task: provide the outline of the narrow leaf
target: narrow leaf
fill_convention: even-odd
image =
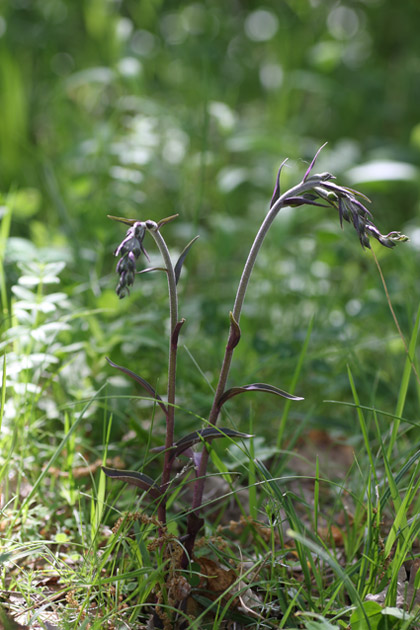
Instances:
[[[219,398],[218,403],[218,408],[220,409],[226,401],[235,396],[246,392],[253,391],[259,391],[273,394],[292,400],[303,400],[303,398],[295,396],[284,391],[278,388],[268,384],[260,383],[255,383],[253,384],[247,385],[239,387],[234,387],[228,390]]]
[[[233,438],[242,438],[244,439],[253,437],[252,435],[244,433],[228,428],[220,428],[213,426],[198,430],[193,432],[183,437],[174,444],[173,457],[177,456],[193,446],[193,445],[202,441],[213,439],[226,437]]]
[[[274,205],[279,198],[280,196],[280,177],[283,166],[287,163],[287,157],[282,163],[280,166],[277,174],[275,187],[274,189],[272,198],[270,204],[270,209]]]
[[[182,266],[189,251],[194,243],[199,237],[200,236],[196,236],[189,242],[182,252],[174,268],[176,283],[177,285],[179,280],[179,279],[181,272]]]
[[[183,317],[175,326],[173,333],[172,332],[171,343],[173,348],[176,348],[178,344],[178,340],[180,331],[185,321]]]
[[[317,158],[322,149],[326,146],[327,142],[326,142],[319,148],[314,157],[304,176],[302,180],[304,182],[306,181],[312,169],[315,164]]]
[[[123,223],[130,226],[134,225],[134,223],[138,222],[138,219],[129,219],[122,217],[118,217],[110,215],[107,215],[107,218]]]
[[[148,273],[154,271],[162,271],[167,272],[167,269],[163,267],[150,267],[136,272],[138,273],[136,274],[141,274]]]
[[[150,495],[156,498],[162,495],[161,489],[159,487],[150,477],[137,471],[124,470],[120,470],[103,466],[102,467],[103,472],[109,477],[138,487],[147,492],[150,492]]]
[[[286,204],[292,207],[295,207],[303,205],[312,205],[322,207],[328,207],[327,205],[323,204],[322,204],[304,196],[297,196],[295,197],[289,197],[285,199],[285,204]]]
[[[240,340],[241,335],[241,331],[238,323],[235,319],[232,312],[229,313],[231,327],[227,346],[227,350],[233,350],[238,344]]]
[[[168,411],[162,399],[152,386],[144,379],[132,371],[126,368],[116,364],[107,357],[106,359],[111,366],[117,369],[126,374],[132,378],[142,386],[150,395],[154,399],[155,399],[167,417]]]
[[[157,223],[157,226],[158,230],[163,226],[179,217],[179,214],[176,214],[162,219]]]

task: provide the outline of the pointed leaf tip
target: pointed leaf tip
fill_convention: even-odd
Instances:
[[[318,157],[318,156],[322,150],[328,143],[326,141],[318,150],[315,155],[302,180],[304,182],[306,181]]]
[[[108,214],[107,217],[108,218],[115,221],[120,222],[126,225],[133,226],[133,224],[139,221],[136,219],[130,219],[122,217],[118,217],[111,215]]]
[[[181,273],[182,267],[186,257],[195,241],[200,237],[198,235],[192,239],[186,246],[182,252],[174,268],[174,269],[176,284],[178,284],[179,278]]]
[[[106,476],[138,487],[145,491],[151,493],[149,494],[155,498],[162,496],[162,491],[153,479],[143,473],[137,471],[125,470],[121,470],[102,466],[101,468]]]
[[[227,350],[233,350],[238,344],[240,340],[241,336],[241,332],[240,327],[238,323],[235,319],[232,312],[229,313],[230,323],[230,332],[227,345]]]
[[[158,230],[163,226],[179,217],[179,214],[175,214],[168,217],[161,219],[157,224],[157,228]]]
[[[178,456],[186,451],[196,444],[204,440],[204,441],[212,439],[228,437],[234,439],[240,438],[247,439],[254,437],[250,434],[243,433],[229,428],[222,428],[211,426],[188,434],[179,440],[174,444],[173,457]]]
[[[167,269],[163,267],[149,267],[136,272],[138,275],[143,274],[155,271],[160,271],[167,272]]]
[[[275,187],[274,189],[272,198],[270,204],[270,209],[274,205],[279,198],[280,196],[280,180],[281,172],[288,159],[286,158],[281,164],[280,166],[277,174]]]
[[[181,320],[177,322],[173,331],[171,338],[171,344],[173,348],[177,348],[180,331],[182,327],[186,320],[183,317]]]
[[[218,408],[220,409],[226,401],[235,396],[246,392],[253,391],[258,391],[273,394],[287,399],[296,401],[303,400],[303,397],[299,397],[288,393],[274,386],[268,384],[262,383],[256,383],[252,384],[239,387],[234,387],[228,390],[219,398],[218,403]]]
[[[117,369],[130,377],[142,386],[159,405],[165,414],[168,417],[168,411],[161,397],[151,385],[144,379],[132,371],[111,361],[107,356],[106,358],[107,362],[113,367]]]

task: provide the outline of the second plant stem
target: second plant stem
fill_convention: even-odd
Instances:
[[[208,421],[212,426],[217,423],[219,408],[218,402],[225,390],[231,364],[234,348],[230,342],[235,332],[235,323],[239,324],[243,303],[248,285],[259,251],[270,228],[279,211],[284,207],[289,205],[287,202],[288,198],[294,198],[312,189],[316,184],[312,177],[311,181],[302,181],[282,195],[271,207],[259,229],[251,248],[240,279],[233,308],[228,340],[210,414]],[[199,467],[194,492],[192,508],[197,511],[202,503],[205,479],[209,455],[208,449],[204,448]]]
[[[174,418],[175,408],[176,380],[177,340],[173,337],[178,325],[178,302],[175,272],[166,242],[160,233],[157,224],[152,221],[146,221],[146,227],[154,239],[159,249],[165,265],[168,280],[170,321],[169,356],[168,371],[167,404],[165,455],[161,485],[164,491],[165,491],[170,480],[170,476],[172,464],[171,448],[174,440]],[[166,499],[164,495],[158,507],[158,516],[159,520],[162,524],[166,524]]]

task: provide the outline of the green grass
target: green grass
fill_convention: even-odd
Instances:
[[[267,398],[235,398],[224,409],[223,425],[254,436],[247,441],[213,440],[205,525],[194,563],[182,572],[176,563],[191,502],[192,470],[186,459],[179,460],[168,510],[168,535],[162,550],[157,543],[157,503],[129,485],[107,482],[99,464],[134,469],[159,479],[161,455],[150,450],[163,444],[165,427],[158,407],[106,364],[105,356],[138,372],[162,394],[166,385],[166,279],[162,273],[141,276],[128,300],[118,301],[112,253],[122,233],[105,219],[107,213],[156,220],[178,211],[181,217],[167,228],[168,242],[180,248],[199,232],[200,238],[188,257],[179,287],[184,325],[178,360],[177,438],[201,427],[208,413],[226,338],[233,289],[257,224],[266,211],[279,162],[290,155],[290,166],[284,169],[284,185],[292,182],[322,142],[329,140],[320,170],[333,170],[345,183],[355,165],[387,159],[418,168],[420,163],[417,84],[418,10],[416,2],[397,13],[382,3],[264,3],[265,17],[278,30],[267,40],[250,37],[258,8],[242,3],[115,3],[13,2],[0,20],[0,273],[2,378],[0,417],[0,626],[9,627],[2,610],[31,628],[94,629],[144,628],[157,606],[197,629],[235,627],[323,630],[403,630],[419,627],[418,566],[420,395],[418,349],[420,315],[418,283],[418,178],[407,175],[393,182],[376,166],[375,180],[356,185],[372,198],[374,215],[384,232],[396,226],[413,237],[412,244],[392,251],[375,248],[399,330],[373,260],[325,208],[281,213],[264,245],[250,285],[230,382],[267,382],[305,397],[299,404]],[[226,590],[206,591],[200,557],[215,561]],[[194,598],[181,613],[174,612],[173,584],[192,590]]]
[[[295,357],[275,360],[276,350],[266,345],[262,350],[244,336],[233,375],[241,369],[259,376],[291,365],[289,388],[300,393],[300,381],[309,388],[308,402],[283,405],[282,411],[271,401],[230,402],[224,422],[253,436],[244,442],[225,438],[214,441],[210,449],[212,467],[203,512],[207,522],[193,562],[185,571],[178,566],[186,520],[191,504],[192,466],[180,460],[168,506],[168,524],[162,546],[158,543],[157,502],[123,484],[108,484],[99,467],[122,457],[125,466],[159,477],[160,455],[149,451],[163,442],[163,426],[154,400],[134,393],[119,394],[126,385],[120,377],[106,386],[107,373],[85,334],[87,321],[94,332],[103,310],[73,310],[64,292],[56,287],[64,265],[52,263],[30,267],[23,264],[3,332],[5,356],[2,393],[1,478],[4,501],[1,514],[1,581],[4,592],[17,594],[7,611],[26,623],[43,626],[50,618],[62,628],[103,628],[103,624],[142,627],[152,615],[177,627],[184,618],[192,628],[221,628],[233,621],[245,628],[344,628],[350,623],[361,628],[389,627],[400,630],[417,624],[416,567],[418,531],[419,454],[416,445],[419,425],[413,410],[413,372],[420,310],[414,318],[406,351],[399,345],[399,385],[388,398],[388,410],[380,408],[385,397],[379,388],[383,371],[377,374],[374,395],[365,384],[373,370],[358,357],[358,348],[347,356],[348,388],[337,381],[336,393],[347,392],[342,400],[321,405],[326,418],[320,419],[319,405],[310,400],[314,392],[307,366],[319,366],[329,356],[318,338],[317,318],[311,316],[299,337],[300,350]],[[199,409],[207,404],[213,381],[198,348],[187,349],[180,367],[182,404],[175,407],[186,433],[206,421],[186,401],[191,391]],[[127,345],[133,337],[129,316],[125,316],[126,333],[121,335],[121,323],[100,322],[111,330],[109,337],[93,332],[103,346],[114,347],[113,328]],[[183,611],[175,606],[182,593],[188,596]],[[212,585],[212,571],[218,572],[221,588]],[[150,324],[144,319],[134,324],[141,330]],[[348,422],[331,424],[334,415]],[[334,470],[328,470],[329,457],[336,462]],[[243,332],[250,326],[245,316]],[[211,559],[213,569],[204,568]]]

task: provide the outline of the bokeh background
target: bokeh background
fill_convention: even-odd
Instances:
[[[412,239],[394,250],[376,249],[402,330],[409,338],[419,302],[420,205],[419,200],[420,133],[420,4],[415,0],[398,4],[384,0],[310,0],[177,2],[153,0],[11,0],[3,6],[0,22],[0,166],[3,236],[10,235],[3,251],[2,301],[25,299],[11,290],[21,275],[45,273],[44,263],[64,262],[59,287],[45,283],[41,292],[61,291],[50,312],[39,313],[44,333],[35,337],[24,306],[14,326],[28,334],[32,351],[54,358],[23,367],[12,353],[6,417],[10,423],[25,403],[14,394],[29,380],[34,386],[35,403],[50,422],[42,426],[54,440],[54,430],[63,430],[62,405],[88,399],[104,382],[118,421],[113,426],[113,439],[136,435],[125,444],[125,455],[133,466],[139,459],[138,442],[150,427],[150,406],[130,397],[136,389],[107,366],[105,356],[134,370],[164,391],[166,379],[167,315],[166,279],[158,273],[138,277],[130,297],[119,301],[114,292],[116,283],[114,251],[126,228],[105,218],[107,214],[154,220],[179,212],[179,219],[164,229],[175,258],[193,236],[200,235],[186,262],[180,284],[180,314],[188,320],[182,333],[179,367],[182,433],[198,424],[186,410],[206,415],[222,355],[236,283],[254,235],[267,210],[279,163],[290,158],[282,176],[283,189],[299,180],[317,149],[327,141],[316,170],[333,172],[341,183],[358,188],[371,198],[376,224],[383,233],[399,228]],[[269,382],[287,390],[311,321],[314,329],[296,389],[306,400],[291,408],[288,426],[306,425],[336,432],[357,444],[354,409],[323,402],[329,399],[352,401],[346,366],[351,365],[362,403],[393,412],[405,357],[372,256],[361,249],[353,229],[347,223],[342,231],[333,210],[309,207],[282,211],[266,241],[251,283],[241,324],[243,336],[232,370],[231,383]],[[263,449],[272,447],[282,413],[276,399],[261,397],[252,411]],[[85,430],[94,445],[102,429],[98,405],[91,405]],[[239,429],[247,430],[251,399],[236,402],[231,413]],[[416,413],[419,389],[412,383],[405,414]],[[152,439],[160,445],[164,428],[158,421]],[[152,242],[146,245],[154,263],[158,260]],[[5,315],[2,328],[11,326]]]

